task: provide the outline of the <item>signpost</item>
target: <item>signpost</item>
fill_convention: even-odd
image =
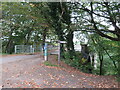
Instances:
[[[60,48],[61,44],[63,44],[67,42],[65,41],[58,41],[58,64],[60,64],[61,51],[60,53],[61,50],[61,46]],[[44,60],[47,61],[48,59],[48,50],[47,45],[48,47],[47,43],[45,43],[44,48]]]
[[[47,48],[47,43],[45,43],[44,48],[44,58],[46,62],[48,59]]]
[[[66,43],[66,41],[58,41],[58,66],[60,63],[61,51],[60,53],[61,49],[60,46],[62,43]]]

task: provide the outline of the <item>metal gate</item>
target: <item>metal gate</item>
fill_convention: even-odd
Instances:
[[[15,53],[29,53],[40,52],[42,49],[41,45],[15,45]]]

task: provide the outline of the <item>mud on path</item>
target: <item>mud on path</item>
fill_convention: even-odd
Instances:
[[[33,58],[30,58],[28,59],[11,62],[6,63],[2,64],[3,69],[2,70],[2,87],[5,88],[118,88],[118,84],[113,76],[101,76],[89,74],[83,73],[67,65],[62,62],[60,67],[48,66],[46,66],[42,63],[44,62],[43,57],[38,54]],[[50,56],[49,57],[49,61],[54,64],[56,64],[57,63],[56,58],[56,56],[52,55]]]

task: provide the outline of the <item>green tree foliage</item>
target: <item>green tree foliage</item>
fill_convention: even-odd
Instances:
[[[7,3],[9,2],[5,3],[2,3],[3,9],[3,17],[2,21],[3,21],[2,27],[3,25],[2,33],[3,45],[2,43],[3,47],[3,51],[7,53],[11,53],[14,52],[14,45],[21,44],[27,45],[28,44],[39,44],[43,42],[44,40],[44,43],[47,36],[46,33],[51,33],[53,32],[49,31],[48,25],[45,21],[44,17],[39,13],[41,13],[40,10],[35,7],[34,4],[30,3],[23,3],[17,2],[19,3],[15,2],[16,3],[12,2]],[[54,36],[56,36],[52,34],[52,35],[47,38],[49,38],[53,36]],[[52,38],[55,39],[54,37]]]
[[[98,34],[103,37],[107,38],[114,41],[120,41],[120,34],[119,30],[120,32],[120,26],[119,28],[120,22],[119,23],[120,17],[120,9],[119,11],[120,4],[116,2],[111,2],[113,3],[107,2],[91,2],[89,3],[75,3],[75,5],[74,9],[76,9],[78,14],[77,14],[81,21],[79,21],[81,25],[79,26],[81,26],[83,31],[86,29],[86,31],[90,32],[94,32]],[[109,27],[113,27],[113,29],[112,29]]]
[[[71,9],[69,3],[64,2],[64,3],[57,2],[53,2],[51,3],[47,3],[44,5],[41,6],[48,7],[47,12],[42,12],[43,16],[47,19],[47,22],[49,22],[49,25],[54,28],[56,36],[57,35],[58,35],[58,39],[61,41],[67,41],[67,50],[68,50],[70,55],[73,54],[74,54],[74,49],[73,36],[73,32],[70,27],[71,23]],[[63,54],[64,49],[63,44],[61,44],[61,51]],[[40,4],[41,3],[33,3],[36,4],[39,9],[41,7]],[[70,41],[72,42],[69,42]]]
[[[94,55],[92,56],[93,58],[93,62],[91,59],[91,65],[85,65],[87,66],[81,65],[86,61],[82,56],[80,52],[78,53],[74,51],[74,45],[73,40],[74,32],[78,30],[78,34],[77,34],[79,41],[83,42],[80,44],[87,43],[89,47],[90,53],[95,53],[99,57],[95,60],[98,60],[98,66],[97,70],[99,70],[99,72],[94,72],[101,75],[116,74],[120,72],[118,65],[120,62],[120,57],[119,59],[120,53],[120,43],[119,45],[120,39],[120,9],[120,4],[116,2],[87,2],[89,3],[83,2],[26,2],[22,3],[14,2],[6,2],[2,3],[2,4],[3,14],[2,23],[2,39],[3,43],[2,45],[4,52],[11,53],[13,52],[14,46],[14,45],[21,44],[37,44],[41,43],[44,45],[46,39],[55,40],[59,40],[68,42],[67,43],[65,48],[62,44],[61,46],[62,50],[62,53],[66,47],[68,52],[64,53],[67,64],[68,63],[72,66],[76,67],[77,68],[81,68],[86,67],[84,71],[86,72],[89,70],[87,70],[89,66],[93,66],[95,58],[94,60]],[[83,39],[86,38],[88,42],[85,42]]]

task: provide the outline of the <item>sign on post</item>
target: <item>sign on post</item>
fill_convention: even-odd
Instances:
[[[60,64],[60,63],[61,51],[60,53],[61,49],[60,47],[61,43],[68,43],[65,41],[58,41],[58,52],[59,50],[58,55],[58,64]]]
[[[68,43],[65,41],[59,41],[59,43]]]
[[[45,43],[44,48],[44,58],[46,62],[48,59],[47,47],[47,43]]]

